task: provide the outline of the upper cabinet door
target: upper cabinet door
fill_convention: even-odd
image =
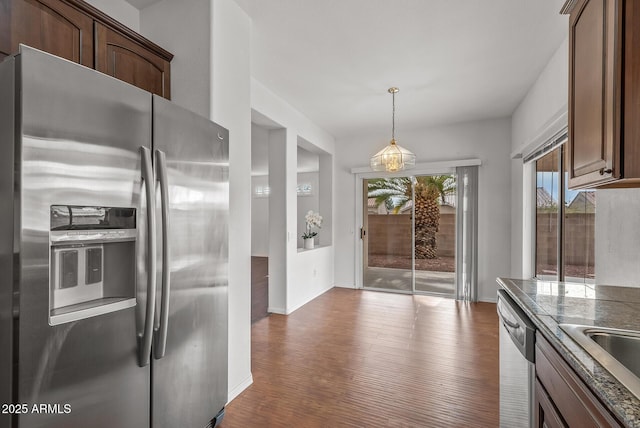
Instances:
[[[80,64],[93,68],[94,55],[93,48],[93,19],[75,8],[58,0],[0,0],[0,25],[3,29],[0,35],[0,52],[5,55],[17,53],[20,42],[33,47]]]
[[[620,146],[620,50],[618,32],[621,27],[618,22],[620,0],[580,0],[573,9],[569,21],[569,187],[582,187],[593,184],[602,184],[619,178],[620,170],[616,153]]]
[[[605,184],[621,178],[620,158],[621,136],[621,42],[621,33],[622,0],[578,0],[571,11],[569,23],[569,156],[568,162],[569,184],[571,188]]]
[[[109,75],[166,98],[170,98],[170,63],[156,54],[119,33],[101,24],[96,22],[96,69]]]
[[[100,71],[166,98],[170,98],[170,63],[173,55],[82,0],[0,0],[0,61],[6,56],[17,53],[21,43]]]

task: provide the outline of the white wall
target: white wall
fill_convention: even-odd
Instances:
[[[525,277],[531,273],[531,255],[528,248],[523,252],[524,246],[531,246],[531,222],[528,217],[532,209],[530,194],[523,188],[530,185],[529,176],[525,177],[521,156],[528,154],[565,127],[567,122],[568,72],[568,39],[565,39],[556,51],[512,116],[511,154],[513,159],[510,166],[511,172],[511,210],[512,214],[511,243],[511,277]]]
[[[418,162],[440,161],[479,158],[483,162],[479,169],[479,206],[478,267],[479,299],[485,301],[495,301],[497,288],[495,280],[497,276],[508,276],[510,272],[509,260],[510,256],[510,162],[509,157],[511,129],[509,118],[457,124],[414,131],[401,131],[398,135],[399,144],[414,152]],[[336,286],[355,287],[355,205],[362,202],[355,199],[355,176],[350,173],[351,168],[366,166],[370,156],[388,143],[386,135],[359,135],[336,141],[340,151],[340,157],[335,166],[336,192],[335,202],[340,212],[334,219],[336,258]]]
[[[292,197],[287,190],[287,160],[290,155],[295,137],[292,131],[283,128],[268,131],[269,155],[269,185],[271,189],[269,200],[269,257],[268,262],[269,282],[268,311],[273,313],[286,314],[287,310],[288,255],[287,248],[290,237],[287,221],[287,203]]]
[[[230,130],[230,170],[229,174],[230,190],[229,264],[229,400],[233,398],[252,383],[251,368],[251,228],[251,163],[249,154],[251,149],[250,47],[251,21],[244,11],[232,0],[215,0],[212,5],[212,16],[213,30],[211,34],[211,118]]]
[[[251,256],[268,257],[269,251],[269,197],[257,197],[254,192],[252,196],[251,217],[251,241],[252,243]],[[252,191],[258,186],[264,187],[269,185],[269,176],[265,175],[259,176],[252,176]]]
[[[319,172],[310,172],[306,173],[297,173],[297,184],[307,183],[312,185],[313,190],[312,195],[306,196],[297,196],[297,232],[296,236],[297,240],[297,246],[302,248],[303,244],[302,235],[306,230],[305,216],[310,209],[315,212],[319,212]],[[315,232],[321,233],[324,229],[314,229]]]
[[[251,152],[252,174],[252,205],[251,209],[252,215],[251,237],[252,241],[252,256],[267,257],[269,252],[269,197],[257,197],[254,192],[257,186],[265,187],[269,185],[268,167],[269,153],[268,147],[269,130],[261,126],[252,123],[251,128]],[[266,162],[267,166],[263,167]]]
[[[270,197],[256,197],[255,192],[252,196],[252,256],[267,257],[269,249],[269,205]],[[305,231],[304,217],[310,209],[317,213],[319,209],[319,196],[318,192],[319,182],[319,173],[298,173],[298,183],[310,183],[313,187],[314,191],[312,196],[297,197],[297,217],[300,221],[297,222],[297,233],[296,237],[298,247],[302,247],[303,243],[301,236]],[[258,186],[264,187],[269,185],[269,175],[261,175],[259,176],[252,176],[252,191]]]
[[[334,248],[331,246],[324,246],[309,250],[300,250],[294,249],[291,259],[293,260],[289,270],[289,285],[287,291],[288,295],[287,302],[287,313],[291,313],[302,306],[333,287],[334,283],[333,261],[334,257]]]
[[[140,32],[140,14],[137,8],[128,3],[124,0],[84,0],[88,3],[136,32]]]
[[[272,191],[270,202],[271,227],[269,261],[269,305],[272,310],[278,310],[288,314],[334,286],[334,247],[330,245],[306,251],[298,251],[297,244],[298,222],[305,220],[298,218],[297,205],[297,146],[300,139],[304,140],[329,155],[333,155],[335,143],[334,138],[256,80],[252,78],[251,87],[251,107],[258,113],[283,127],[283,130],[270,131],[270,137],[279,132],[283,132],[278,141],[270,141],[269,152],[269,174]],[[278,256],[280,248],[274,248],[274,234],[284,241],[284,260],[272,264],[272,257]],[[332,200],[333,194],[323,196],[323,206],[329,206],[331,213],[325,217],[335,217]],[[332,172],[332,160],[326,160],[331,156],[321,156],[321,166]],[[284,224],[274,224],[274,209],[283,216]],[[335,189],[332,173],[324,179],[324,184]],[[327,228],[323,227],[322,232],[331,235],[331,243],[334,238],[332,223]],[[285,186],[281,191],[274,187]],[[276,306],[284,303],[284,307]],[[284,283],[284,289],[279,288]]]
[[[211,63],[211,0],[193,0],[186,2],[177,2],[170,0],[164,0],[142,10],[140,14],[140,25],[142,33],[150,39],[175,55],[171,63],[171,94],[173,102],[206,117],[210,117],[212,76]]]
[[[568,89],[568,39],[565,39],[558,48],[526,95],[512,115],[512,155],[525,154],[546,141],[560,129],[566,126],[566,120]]]
[[[323,213],[322,229],[323,233],[319,234],[319,244],[322,246],[329,246],[333,245],[333,224],[336,213],[334,210],[334,194],[335,190],[334,181],[334,162],[333,155],[328,153],[323,153],[319,155],[319,166],[318,199],[319,210]],[[331,213],[331,215],[326,214]]]
[[[600,285],[616,285],[636,287],[640,287],[640,194],[640,189],[608,189],[596,191],[596,200],[595,265],[596,283]]]

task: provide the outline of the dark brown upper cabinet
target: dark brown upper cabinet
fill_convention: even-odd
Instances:
[[[170,98],[170,66],[169,62],[145,47],[132,41],[119,33],[99,23],[96,23],[96,70],[117,78],[143,89],[166,98]]]
[[[621,0],[568,0],[562,10],[569,15],[569,112],[568,129],[569,133],[567,167],[570,188],[640,187],[640,123],[636,119],[640,113],[640,6],[637,2]]]
[[[93,68],[93,19],[67,4],[56,0],[2,0],[0,11],[5,35],[0,49],[5,56],[17,52],[20,43],[48,52],[66,59]]]
[[[170,65],[173,55],[81,0],[0,0],[0,59],[17,52],[21,43],[100,71],[153,93],[170,99]]]

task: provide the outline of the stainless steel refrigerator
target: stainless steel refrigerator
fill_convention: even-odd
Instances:
[[[221,419],[227,398],[228,131],[210,121],[140,89],[71,62],[22,46],[19,54],[0,63],[0,406],[0,428],[151,427],[209,427]]]

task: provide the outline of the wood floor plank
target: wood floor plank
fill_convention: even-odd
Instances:
[[[281,427],[498,427],[498,323],[495,304],[485,303],[469,304],[432,296],[415,296],[335,288],[288,316],[272,315],[252,324],[252,370],[254,383],[228,406],[221,428]]]

